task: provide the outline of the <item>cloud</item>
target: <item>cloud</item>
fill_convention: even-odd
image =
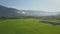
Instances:
[[[52,2],[58,5],[60,5],[60,0],[51,0]]]

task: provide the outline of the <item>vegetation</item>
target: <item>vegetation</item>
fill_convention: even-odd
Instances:
[[[42,19],[28,18],[30,19],[12,19],[0,20],[0,34],[60,34],[60,26],[54,26],[50,24],[45,24],[41,22],[38,22]]]

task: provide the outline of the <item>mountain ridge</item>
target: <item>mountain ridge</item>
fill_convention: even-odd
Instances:
[[[22,16],[20,15],[27,16],[48,16],[55,15],[59,14],[55,12],[56,13],[50,12],[40,11],[28,10],[19,10],[14,8],[10,8],[0,5],[0,16]],[[25,12],[25,14],[21,13],[24,12]]]

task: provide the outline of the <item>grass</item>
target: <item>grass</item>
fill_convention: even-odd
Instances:
[[[29,18],[31,19],[11,19],[3,20],[1,21],[0,19],[1,24],[0,22],[0,34],[60,34],[60,26],[54,26],[50,24],[46,24],[39,22],[41,19],[35,19]],[[4,22],[3,23],[3,21],[4,21]]]

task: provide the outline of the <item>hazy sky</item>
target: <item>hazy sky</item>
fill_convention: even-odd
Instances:
[[[60,0],[0,0],[0,5],[5,5],[3,6],[11,7],[24,10],[37,10],[48,11],[55,12],[53,11],[57,12],[55,11],[60,11]]]

